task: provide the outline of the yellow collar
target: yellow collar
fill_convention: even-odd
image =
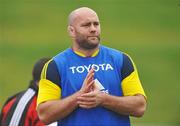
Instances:
[[[83,53],[76,51],[74,51],[76,54],[82,57],[88,57],[83,54]],[[97,49],[92,55],[91,57],[93,57],[97,56],[98,52],[99,54],[99,49]]]

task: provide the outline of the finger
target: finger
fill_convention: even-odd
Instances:
[[[86,77],[86,78],[90,78],[89,77],[93,72],[94,74],[94,69],[92,68],[91,68]]]
[[[94,104],[92,105],[79,105],[79,107],[83,108],[88,109],[96,107],[96,105]]]
[[[85,85],[86,84],[90,83],[90,81],[94,80],[94,72],[91,70],[86,77],[84,81]]]
[[[97,93],[94,91],[91,92],[82,94],[81,97],[95,97]]]
[[[86,80],[87,83],[90,83],[93,79],[94,81],[94,73],[92,73]]]
[[[94,79],[92,82],[87,84],[87,82],[84,87],[85,92],[83,93],[86,93],[92,91],[93,89]]]
[[[93,79],[91,82],[87,84],[87,89],[89,89],[93,86],[91,85],[94,85],[95,81]]]
[[[96,102],[96,101],[95,97],[81,97],[81,96],[77,98],[77,101],[80,102]]]
[[[94,69],[91,69],[88,73],[88,75],[86,77],[87,80],[92,79],[90,78],[94,77]]]
[[[89,73],[93,73],[94,72],[94,68],[92,67],[89,72]]]
[[[81,101],[76,102],[80,105],[90,105],[88,106],[96,104],[96,102],[89,102]]]

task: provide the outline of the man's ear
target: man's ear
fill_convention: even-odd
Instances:
[[[75,30],[73,26],[69,25],[68,28],[68,32],[71,37],[75,37]]]

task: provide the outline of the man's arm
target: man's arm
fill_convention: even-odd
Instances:
[[[123,66],[121,72],[122,77],[122,81],[121,86],[122,86],[123,96],[114,96],[110,94],[106,94],[101,92],[97,90],[94,90],[96,91],[85,94],[84,94],[79,97],[78,98],[78,103],[80,107],[85,108],[92,108],[97,106],[100,105],[104,107],[120,114],[126,115],[130,115],[134,116],[139,117],[143,115],[146,108],[146,97],[144,91],[142,87],[138,76],[137,71],[132,61],[129,57],[124,54],[123,55]]]
[[[63,118],[67,116],[78,107],[77,101],[77,97],[81,96],[84,93],[86,93],[90,91],[94,82],[94,71],[92,68],[87,75],[80,90],[72,95],[67,97],[63,99],[57,100],[50,100],[43,102],[38,105],[37,110],[39,117],[42,122],[46,124],[49,124],[53,122]]]
[[[146,101],[143,95],[127,96],[118,97],[120,96],[114,96],[98,91],[94,91],[89,93],[83,94],[82,95],[78,97],[78,103],[80,107],[88,109],[91,108],[95,107],[99,105],[103,106],[104,107],[120,114],[127,115],[135,116],[136,117],[140,117],[144,114],[146,107]]]
[[[120,114],[127,115],[136,116],[134,117],[139,117],[143,116],[144,113],[146,109],[146,101],[144,97],[145,96],[140,95],[130,96],[119,97],[110,95],[104,95],[103,101],[102,99],[102,104],[100,105],[104,106],[104,107],[109,109]]]
[[[49,124],[65,117],[71,113],[72,111],[78,107],[77,103],[77,99],[76,99],[80,94],[80,92],[78,92],[66,98],[59,100],[53,100],[44,102],[38,105],[37,110],[40,120],[45,124]]]

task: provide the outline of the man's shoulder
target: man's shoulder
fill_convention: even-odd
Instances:
[[[109,47],[102,45],[99,47],[103,50],[102,51],[109,53],[111,55],[117,56],[118,55],[122,55],[124,53],[119,50]]]
[[[61,58],[61,60],[65,59],[66,56],[71,54],[71,49],[69,48],[59,53],[53,57],[53,61],[54,60]]]

